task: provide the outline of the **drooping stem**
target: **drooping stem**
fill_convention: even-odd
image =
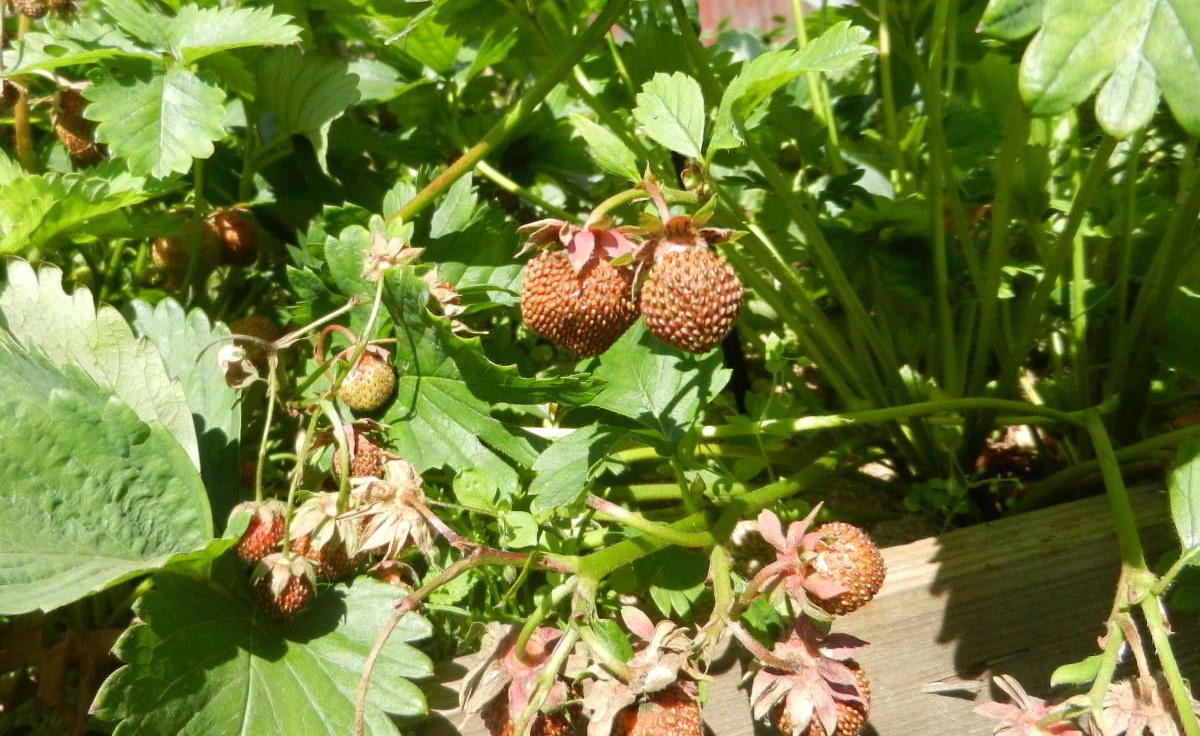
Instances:
[[[558,642],[553,652],[546,662],[538,678],[535,689],[523,712],[514,721],[514,733],[525,733],[525,726],[534,716],[549,695],[567,659],[579,638],[579,630],[575,628],[569,628]]]
[[[376,288],[367,322],[347,364],[347,369],[337,376],[329,391],[331,395],[336,393],[361,358],[370,343],[371,335],[380,312],[384,286],[387,276],[383,274],[376,283]]]
[[[278,392],[278,378],[277,373],[278,355],[272,348],[268,354],[267,399],[266,411],[255,472],[255,501],[261,503],[263,500],[263,480],[270,434]]]
[[[574,67],[596,43],[600,41],[623,12],[630,0],[610,0],[587,28],[559,55],[543,77],[537,80],[508,112],[474,145],[391,216],[389,220],[409,221],[509,137],[540,104],[549,92],[569,75]]]
[[[573,593],[578,583],[578,578],[572,577],[563,583],[548,591],[542,596],[535,611],[527,618],[521,629],[515,642],[514,649],[519,660],[528,664],[532,663],[528,648],[528,643],[533,634],[553,609],[559,605],[565,598]],[[529,565],[522,569],[528,570]]]

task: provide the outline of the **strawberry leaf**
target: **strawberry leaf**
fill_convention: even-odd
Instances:
[[[624,433],[597,423],[575,430],[554,442],[541,453],[533,465],[535,476],[529,487],[529,493],[533,498],[532,509],[538,513],[543,513],[575,504],[584,495],[591,474]]]
[[[635,155],[615,134],[580,114],[571,114],[570,120],[576,131],[584,138],[595,162],[601,169],[635,183],[640,183],[642,179]]]
[[[231,334],[224,325],[211,323],[203,311],[197,309],[186,313],[174,299],[166,299],[153,306],[139,300],[132,303],[131,325],[138,335],[152,341],[161,355],[170,376],[181,384],[187,397],[199,442],[201,470],[213,509],[214,523],[221,529],[238,499],[240,488],[238,450],[241,428],[241,404],[238,392],[227,385],[217,363],[217,348],[212,343]]]
[[[1192,440],[1182,444],[1179,450],[1176,464],[1168,477],[1168,486],[1172,516],[1184,551],[1200,546],[1200,442]]]
[[[270,7],[256,8],[219,8],[185,5],[167,24],[164,35],[170,52],[185,63],[191,63],[210,55],[232,49],[256,46],[293,44],[300,40],[300,28],[292,24],[290,16],[282,14],[276,15]]]
[[[24,347],[7,332],[0,330],[0,433],[0,464],[11,472],[0,490],[0,586],[0,614],[8,615],[56,608],[111,585],[164,565],[173,555],[199,548],[212,536],[211,513],[202,482],[193,462],[160,422],[144,423],[114,392],[99,384],[72,361],[56,366],[38,346]],[[145,360],[137,343],[129,342],[120,356],[125,371],[133,378],[162,359]],[[115,337],[91,334],[103,342]]]
[[[185,69],[171,66],[162,74],[145,72],[135,76],[105,77],[84,93],[91,103],[85,110],[85,117],[99,123],[96,132],[97,141],[107,144],[113,153],[125,159],[131,173],[161,178],[173,173],[186,173],[191,167],[193,158],[207,159],[214,151],[213,142],[224,136],[224,91]]]
[[[431,217],[429,237],[435,239],[466,229],[475,215],[478,199],[472,184],[472,175],[469,173],[452,185]]]
[[[100,388],[125,404],[145,423],[166,428],[196,467],[200,465],[196,432],[184,390],[171,376],[161,356],[150,341],[138,339],[119,312],[106,306],[95,309],[92,295],[82,288],[69,295],[63,291],[61,271],[53,267],[44,267],[35,272],[30,263],[14,260],[7,267],[7,281],[0,293],[0,327],[25,349],[43,354],[59,369],[81,371]]]
[[[61,67],[88,64],[125,57],[155,60],[158,54],[139,45],[116,29],[90,18],[79,18],[69,24],[52,17],[47,17],[44,31],[28,33],[19,47],[0,50],[4,69],[0,76],[12,76],[42,70],[53,70]]]
[[[594,376],[607,383],[590,404],[633,419],[658,433],[666,445],[674,445],[681,440],[688,429],[700,416],[701,408],[709,403],[723,389],[732,372],[722,367],[723,359],[719,350],[703,356],[686,355],[663,345],[647,332],[643,324],[639,322],[602,356]]]
[[[353,733],[355,692],[367,651],[399,596],[396,588],[367,578],[321,591],[307,609],[287,624],[274,622],[258,611],[247,595],[244,571],[227,556],[218,562],[213,580],[170,572],[155,576],[155,588],[140,600],[135,609],[140,620],[123,635],[113,651],[127,664],[112,674],[102,686],[94,706],[99,719],[120,723],[117,731],[130,734],[187,733],[255,734],[274,733]],[[420,616],[410,613],[399,623],[379,657],[368,695],[365,733],[377,735],[400,733],[387,714],[416,717],[426,711],[423,693],[407,679],[429,676],[433,668],[428,658],[408,644],[430,636],[430,624]]]
[[[1190,0],[1043,0],[1038,24],[1035,20],[1037,3],[992,0],[984,15],[985,30],[1006,38],[1019,37],[1038,29],[1021,60],[1020,91],[1034,115],[1049,116],[1064,113],[1096,93],[1096,116],[1103,130],[1122,139],[1148,124],[1162,96],[1183,129],[1200,135],[1200,90],[1194,82],[1200,75],[1200,5]]]
[[[303,135],[312,142],[321,169],[328,175],[327,162],[328,133],[333,121],[342,116],[349,107],[359,101],[358,77],[350,72],[345,61],[312,53],[304,54],[288,50],[277,50],[265,54],[258,67],[257,75],[258,103],[264,112],[257,124],[264,143],[285,139],[293,135]]]
[[[694,159],[699,159],[703,148],[705,117],[703,96],[698,82],[685,74],[677,72],[671,75],[659,73],[643,86],[637,97],[637,105],[633,112],[634,118],[648,136],[661,145],[671,150]]]
[[[537,460],[537,448],[526,434],[490,415],[491,401],[514,405],[543,403],[549,401],[576,404],[588,401],[595,393],[592,383],[580,375],[550,378],[525,378],[513,366],[496,366],[484,354],[478,339],[460,338],[451,331],[449,320],[429,313],[427,286],[409,269],[389,274],[383,300],[395,323],[397,341],[393,352],[398,375],[396,400],[384,418],[396,452],[422,470],[446,466],[459,471],[476,466],[491,476],[504,496],[511,496],[519,487],[518,474],[511,463],[527,469]]]

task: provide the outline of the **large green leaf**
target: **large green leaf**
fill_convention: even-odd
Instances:
[[[213,142],[224,136],[224,92],[186,69],[171,66],[162,73],[152,72],[120,77],[107,76],[84,93],[91,102],[84,115],[99,124],[96,130],[97,140],[108,145],[113,153],[125,159],[131,172],[161,178],[173,173],[185,173],[190,170],[194,158],[208,158],[214,151]]]
[[[129,407],[73,365],[61,367],[0,332],[0,464],[9,473],[0,494],[0,615],[56,608],[112,584],[163,565],[171,556],[201,547],[212,535],[211,513],[200,476],[186,453],[162,425],[144,423]]]
[[[735,124],[739,121],[747,128],[753,128],[757,121],[755,115],[764,101],[785,85],[806,72],[835,72],[852,65],[874,51],[865,41],[869,35],[867,30],[845,21],[834,26],[800,50],[782,49],[768,51],[744,63],[738,74],[728,86],[720,103],[708,151],[710,156],[719,150],[739,147],[742,141]]]
[[[616,442],[622,437],[623,432],[597,423],[576,430],[552,443],[537,459],[533,466],[535,477],[529,488],[529,495],[533,497],[533,509],[537,512],[544,512],[574,504],[584,495],[592,470],[600,464]]]
[[[615,134],[580,114],[576,113],[571,116],[571,121],[575,129],[586,141],[590,152],[597,165],[608,172],[634,182],[641,182],[641,176],[635,154]]]
[[[433,315],[427,308],[429,296],[426,286],[410,269],[389,275],[383,299],[396,325],[395,363],[399,374],[396,400],[384,417],[397,451],[421,470],[446,466],[459,470],[475,467],[489,474],[503,493],[512,494],[518,486],[518,476],[510,462],[528,469],[539,455],[528,436],[489,414],[492,403],[537,404],[552,401],[575,404],[588,401],[595,393],[586,377],[528,378],[520,376],[515,367],[494,365],[484,354],[478,340],[462,338],[452,333],[449,320]]]
[[[637,105],[632,114],[647,136],[670,150],[692,158],[700,159],[704,138],[705,113],[703,96],[698,81],[685,74],[678,72],[671,74],[658,73],[644,85],[637,97]]]
[[[299,41],[301,28],[292,24],[289,15],[277,15],[269,8],[219,8],[184,5],[174,17],[166,15],[139,0],[104,0],[104,8],[119,26],[142,41],[189,64],[209,55],[232,49],[264,45],[286,45]]]
[[[1190,0],[1041,0],[1040,26],[1021,60],[1020,91],[1035,115],[1062,114],[1097,92],[1096,113],[1101,126],[1113,136],[1124,137],[1149,123],[1161,95],[1183,128],[1193,134],[1200,134],[1200,29],[1200,4]],[[1020,37],[1036,29],[1037,3],[993,0],[984,15],[985,30],[1006,38]]]
[[[0,254],[15,253],[44,246],[60,236],[80,235],[89,236],[93,234],[92,224],[99,219],[117,219],[116,225],[127,224],[132,220],[128,211],[133,205],[164,195],[176,188],[174,183],[151,181],[130,175],[120,163],[110,162],[90,170],[87,174],[68,174],[50,173],[39,175],[20,174],[0,183]]]
[[[119,721],[116,736],[173,734],[177,735],[346,734],[353,733],[355,692],[367,652],[399,596],[396,588],[367,578],[321,591],[308,609],[286,624],[275,623],[259,613],[246,594],[246,575],[225,557],[211,580],[167,572],[155,576],[155,588],[139,600],[135,610],[141,622],[130,628],[117,643],[115,652],[126,664],[106,680],[95,700],[96,715],[106,721]],[[409,614],[401,621],[377,660],[367,701],[366,733],[376,735],[400,733],[385,713],[414,716],[427,710],[422,692],[407,679],[430,676],[433,668],[428,658],[408,643],[430,636],[430,625],[420,615]]]
[[[14,260],[7,267],[7,282],[0,291],[0,326],[21,345],[44,355],[59,369],[80,369],[95,383],[128,406],[144,423],[166,427],[196,467],[200,466],[197,437],[184,389],[169,372],[159,352],[149,340],[137,338],[119,312],[107,306],[95,307],[90,292],[80,287],[70,296],[63,291],[61,271],[48,265],[36,272],[27,262]]]
[[[141,336],[151,340],[161,355],[170,376],[181,384],[186,395],[199,444],[201,472],[207,488],[216,526],[220,528],[238,499],[240,483],[238,468],[241,413],[239,394],[227,385],[217,363],[218,340],[229,336],[229,331],[222,323],[212,324],[202,310],[196,309],[187,314],[174,299],[163,299],[155,307],[139,300],[132,303],[132,328]]]
[[[329,128],[349,107],[359,101],[358,78],[342,60],[313,53],[304,54],[289,50],[276,50],[265,55],[257,70],[258,102],[265,113],[259,124],[260,133],[265,141],[302,134],[312,142],[320,165],[325,171]]]
[[[685,354],[667,347],[652,336],[639,322],[601,357],[595,376],[606,383],[591,404],[633,419],[656,432],[669,444],[676,444],[700,415],[701,410],[723,389],[732,372],[722,366],[723,358],[719,350],[700,356]]]
[[[44,31],[28,33],[20,43],[11,48],[0,50],[4,68],[0,76],[25,74],[40,70],[52,70],[60,67],[95,63],[101,61],[124,57],[155,59],[159,55],[138,45],[111,25],[98,22],[90,18],[80,17],[76,22],[66,23],[48,17]]]
[[[1193,440],[1184,443],[1179,450],[1177,461],[1168,478],[1168,486],[1172,515],[1184,551],[1200,545],[1200,443]]]

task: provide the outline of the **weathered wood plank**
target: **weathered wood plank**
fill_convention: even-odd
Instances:
[[[1034,692],[1047,690],[1049,674],[1056,666],[1091,654],[1111,604],[1119,563],[1105,499],[1101,496],[884,550],[889,572],[883,591],[872,604],[840,621],[837,627],[874,643],[861,662],[873,681],[872,732],[880,736],[990,735],[990,724],[972,713],[976,698],[989,699],[986,683],[992,673],[1011,672]],[[738,689],[739,669],[736,665],[717,678],[706,707],[706,719],[714,736],[747,736],[754,733],[744,692]],[[1164,494],[1144,487],[1133,495],[1151,560],[1174,545]],[[1177,638],[1188,643],[1175,649],[1193,675],[1200,659],[1196,621],[1176,620]],[[444,721],[425,730],[430,736],[457,732]],[[463,731],[470,736],[483,736],[484,730],[476,722]],[[956,692],[958,697],[928,693],[933,688]],[[435,707],[452,707],[453,699],[440,698]]]

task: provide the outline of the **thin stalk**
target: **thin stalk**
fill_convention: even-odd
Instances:
[[[886,135],[893,160],[892,183],[898,192],[903,192],[908,184],[903,153],[901,148],[893,79],[892,62],[891,33],[889,23],[889,0],[879,0],[879,56],[883,105]]]
[[[1166,681],[1186,736],[1200,736],[1200,720],[1191,705],[1190,691],[1179,666],[1169,640],[1169,628],[1164,618],[1158,598],[1150,597],[1142,602],[1140,606],[1153,642],[1162,673]]]
[[[477,170],[495,184],[506,191],[525,200],[531,204],[556,218],[566,221],[573,221],[573,217],[569,212],[551,203],[530,190],[522,186],[493,167],[484,160],[480,160],[476,166]]]
[[[19,96],[13,108],[15,147],[18,161],[26,172],[32,173],[36,171],[37,165],[32,144],[32,130],[30,122],[30,110],[27,91],[23,87],[19,89]],[[19,15],[17,35],[18,46],[32,26],[32,20],[24,15]]]
[[[611,521],[641,532],[646,535],[673,545],[685,547],[705,547],[712,541],[711,535],[683,532],[669,526],[650,521],[640,514],[628,510],[616,504],[590,494],[587,500],[589,506],[597,511],[597,519],[603,521]]]
[[[509,137],[540,104],[549,92],[569,75],[574,67],[611,28],[630,0],[610,0],[590,25],[559,54],[544,76],[537,80],[508,112],[474,145],[391,216],[389,220],[409,221]]]
[[[282,541],[282,551],[285,556],[290,552],[290,529],[295,503],[295,497],[303,478],[308,454],[312,447],[315,437],[316,429],[321,415],[321,411],[313,411],[305,430],[301,448],[296,460],[286,500]]]
[[[533,634],[549,614],[556,607],[568,596],[573,593],[578,582],[578,578],[572,577],[565,582],[547,591],[541,598],[535,611],[527,618],[518,635],[514,647],[518,659],[527,664],[534,664],[527,649],[528,643]],[[529,569],[527,564],[524,569]]]
[[[1139,129],[1135,134],[1128,151],[1124,173],[1121,220],[1121,236],[1117,270],[1115,279],[1118,293],[1117,319],[1115,323],[1111,346],[1114,361],[1124,339],[1126,318],[1129,314],[1129,288],[1133,249],[1133,236],[1137,219],[1137,176],[1140,153],[1145,141],[1145,129]]]
[[[1086,298],[1087,278],[1087,254],[1083,238],[1076,234],[1072,251],[1072,274],[1069,288],[1071,352],[1072,371],[1074,375],[1077,406],[1087,406],[1090,402],[1088,339],[1088,322]]]
[[[819,72],[810,71],[805,74],[814,112],[826,130],[826,143],[829,162],[835,174],[842,174],[846,172],[846,165],[841,153],[835,118],[832,113],[828,86],[823,76]],[[803,49],[808,43],[807,31],[804,17],[802,0],[791,0],[791,6],[796,37],[797,49]]]
[[[337,377],[331,386],[329,391],[330,395],[336,394],[354,366],[358,363],[370,342],[370,337],[379,315],[381,308],[382,297],[386,275],[378,278],[372,304],[368,319],[352,355],[347,364],[348,368]]]
[[[1057,284],[1073,251],[1075,238],[1097,189],[1107,173],[1107,164],[1118,141],[1106,135],[1093,156],[1076,192],[1065,224],[1045,264],[1042,278],[1023,313],[1017,333],[1017,338],[1005,376],[1006,388],[1011,388],[1016,379],[1016,370],[1031,347]]]
[[[547,660],[542,671],[537,679],[535,691],[522,712],[514,722],[514,733],[526,733],[525,726],[535,715],[550,693],[561,671],[579,638],[579,630],[575,628],[569,628],[560,639],[551,655]]]
[[[1035,404],[1013,400],[978,397],[961,398],[924,402],[864,411],[802,417],[795,419],[769,419],[745,424],[706,426],[700,428],[699,434],[702,439],[726,438],[767,433],[796,434],[829,429],[840,429],[863,424],[880,423],[935,414],[981,410],[1019,412],[1073,425],[1083,425],[1081,412],[1066,412]]]
[[[1152,594],[1156,596],[1160,596],[1164,594],[1173,583],[1177,576],[1186,568],[1200,562],[1200,546],[1196,546],[1184,552],[1180,557],[1159,580],[1152,589]]]
[[[259,451],[256,463],[255,476],[255,500],[260,503],[263,501],[263,481],[269,441],[278,391],[278,378],[277,374],[278,360],[278,354],[272,349],[268,354],[267,404],[263,430],[259,445]]]
[[[342,459],[342,466],[341,471],[338,475],[339,491],[336,508],[338,514],[344,513],[348,507],[350,486],[349,481],[353,457],[344,425],[332,402],[328,400],[323,400],[318,403],[322,411],[330,423],[337,449]]]
[[[1103,702],[1120,660],[1120,656],[1125,644],[1124,632],[1114,616],[1107,622],[1105,644],[1102,654],[1101,664],[1096,677],[1088,693],[1092,706],[1092,712],[1098,716],[1103,706]],[[1117,589],[1121,588],[1120,582]]]

